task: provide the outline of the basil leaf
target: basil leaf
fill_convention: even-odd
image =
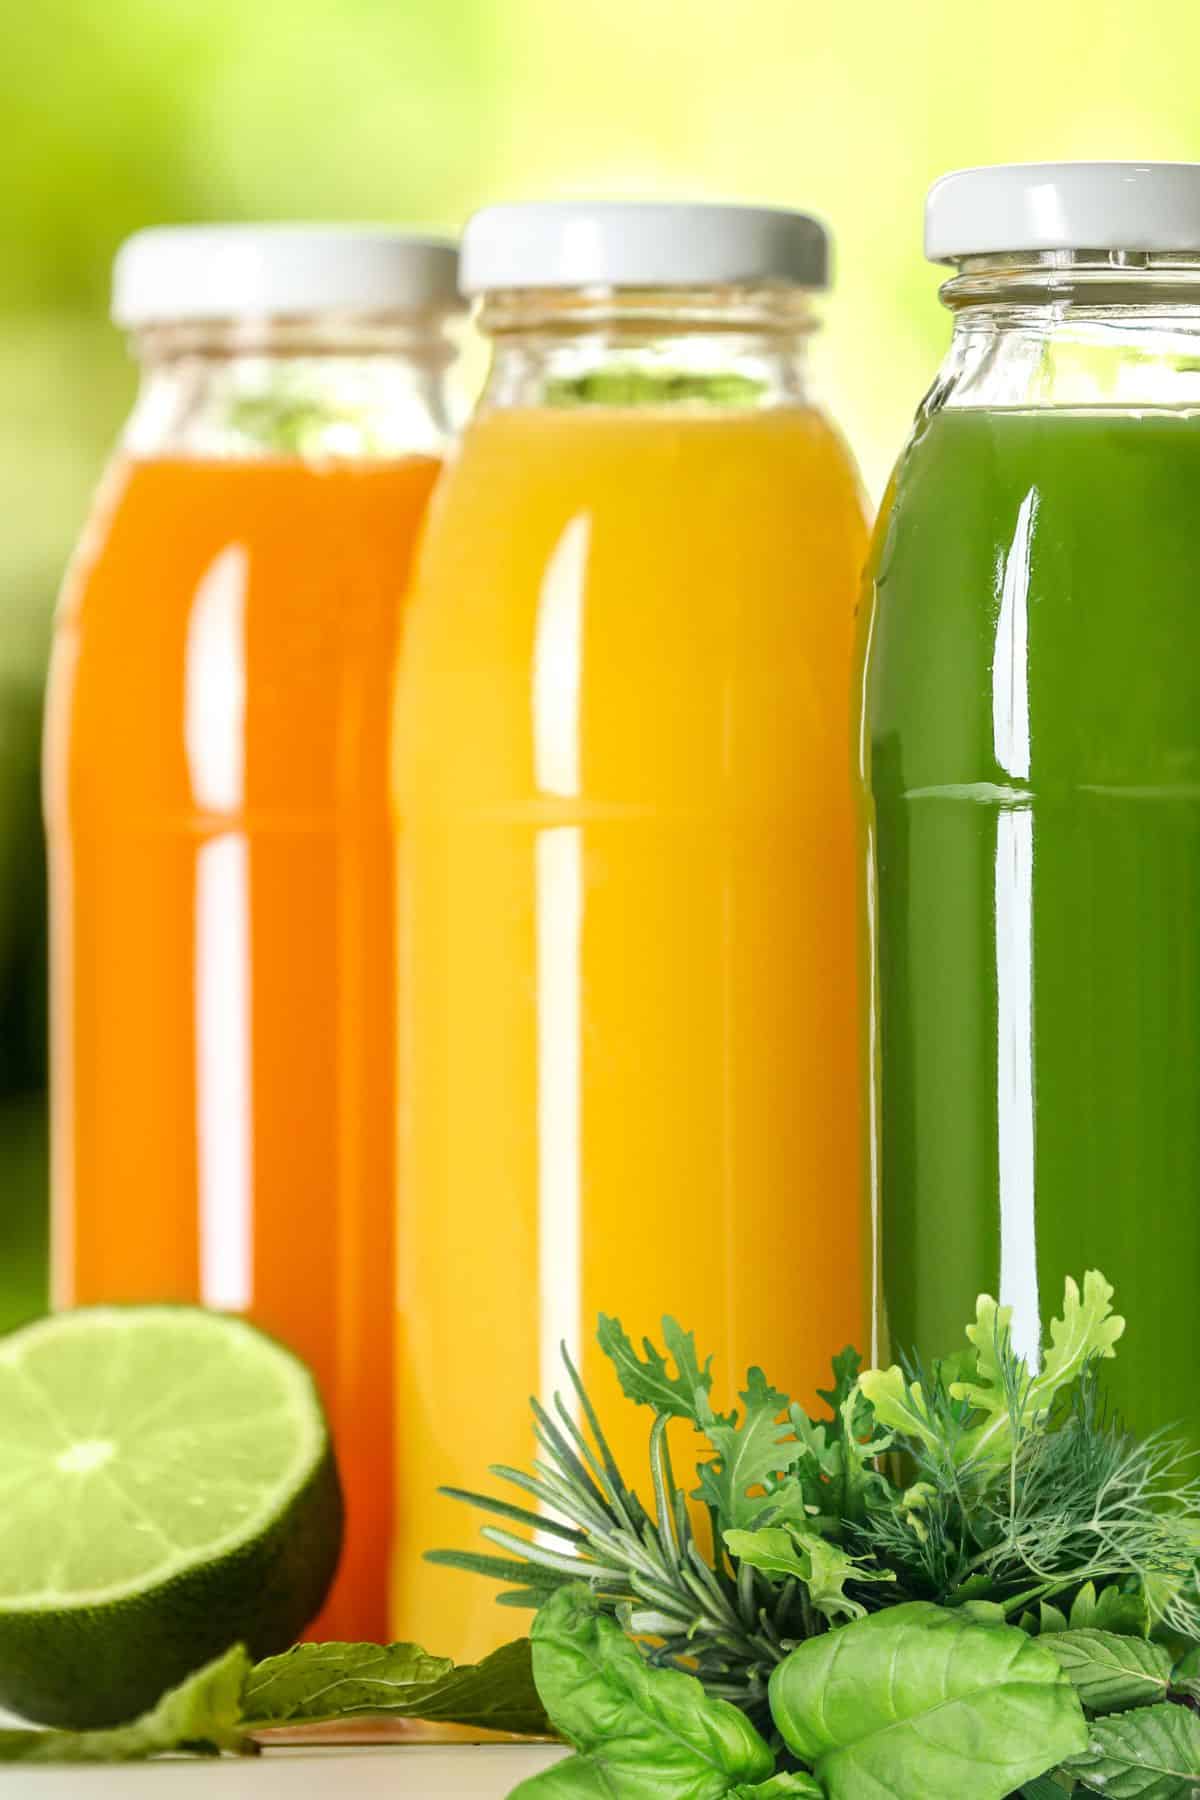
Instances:
[[[0,1761],[51,1763],[114,1762],[138,1760],[181,1749],[214,1755],[222,1750],[254,1752],[243,1723],[242,1692],[251,1663],[243,1647],[237,1645],[166,1692],[151,1710],[129,1724],[109,1729],[85,1731],[10,1729],[0,1731]]]
[[[803,1761],[810,1764],[830,1800],[859,1800],[867,1792],[896,1800],[998,1800],[1085,1748],[1089,1736],[1080,1703],[1052,1653],[1011,1626],[979,1624],[923,1602],[898,1606],[801,1644],[773,1673],[770,1683],[771,1714],[786,1744]]]
[[[524,1638],[501,1648],[479,1664],[457,1667],[448,1659],[430,1656],[414,1644],[306,1643],[255,1665],[246,1686],[243,1708],[256,1727],[364,1716],[389,1715],[430,1721],[449,1722],[530,1735],[546,1735],[550,1728],[534,1684],[529,1641]]]
[[[764,1783],[751,1786],[741,1785],[730,1791],[728,1800],[787,1800],[790,1796],[795,1800],[824,1800],[823,1789],[810,1775],[789,1772],[775,1775]]]
[[[1094,1629],[1060,1631],[1043,1637],[1041,1641],[1056,1657],[1086,1709],[1094,1713],[1111,1713],[1164,1700],[1171,1681],[1171,1658],[1161,1647],[1139,1637],[1128,1637]]]
[[[773,1773],[773,1755],[744,1714],[727,1702],[709,1697],[697,1679],[679,1671],[654,1667],[614,1621],[602,1615],[584,1583],[561,1588],[544,1606],[532,1626],[533,1668],[539,1695],[555,1725],[580,1753],[521,1784],[511,1800],[567,1800],[571,1796],[604,1796],[606,1800],[723,1800],[736,1785],[763,1782]]]
[[[1145,1709],[1092,1722],[1087,1750],[1066,1763],[1066,1771],[1088,1788],[1108,1796],[1110,1800],[1183,1800],[1200,1789],[1200,1717],[1185,1706],[1163,1703]]]

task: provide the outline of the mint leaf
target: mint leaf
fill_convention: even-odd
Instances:
[[[254,1753],[254,1746],[247,1737],[242,1708],[243,1687],[251,1665],[245,1649],[237,1645],[166,1692],[152,1709],[131,1723],[110,1729],[85,1731],[12,1729],[0,1730],[0,1761],[51,1763],[110,1762],[140,1760],[180,1749],[215,1755],[222,1750]]]
[[[744,1714],[728,1702],[709,1697],[697,1679],[679,1671],[652,1666],[616,1623],[602,1615],[584,1583],[561,1588],[544,1606],[533,1624],[533,1668],[539,1694],[553,1723],[580,1753],[518,1786],[510,1800],[566,1800],[573,1796],[601,1796],[609,1800],[722,1800],[734,1786],[765,1781],[772,1774],[772,1753]]]
[[[456,1666],[448,1659],[430,1656],[414,1644],[306,1643],[255,1665],[246,1684],[244,1714],[258,1726],[382,1715],[455,1723],[529,1735],[545,1735],[550,1728],[534,1684],[529,1640],[523,1639],[506,1645],[477,1665]]]
[[[1085,1273],[1082,1293],[1072,1277],[1066,1279],[1062,1317],[1050,1322],[1050,1345],[1043,1353],[1040,1371],[1019,1388],[1017,1425],[1026,1426],[1048,1410],[1055,1397],[1076,1381],[1091,1360],[1112,1358],[1126,1321],[1112,1312],[1113,1288],[1096,1270]],[[976,1320],[966,1331],[978,1357],[976,1379],[952,1382],[949,1393],[986,1415],[982,1421],[963,1436],[955,1452],[962,1462],[984,1459],[1004,1461],[1012,1450],[1014,1390],[1005,1373],[1011,1361],[1011,1308],[999,1306],[989,1295],[979,1296]]]
[[[813,1608],[834,1624],[866,1615],[866,1607],[844,1593],[847,1581],[894,1582],[896,1574],[860,1563],[817,1531],[790,1523],[751,1530],[731,1530],[724,1533],[724,1541],[735,1557],[766,1573],[801,1580],[805,1585]]]
[[[1200,1787],[1200,1717],[1187,1707],[1163,1703],[1135,1712],[1095,1720],[1091,1723],[1087,1750],[1066,1763],[1066,1771],[1086,1787],[1116,1800],[1182,1800]]]
[[[895,1607],[801,1644],[771,1675],[770,1704],[776,1725],[789,1748],[812,1769],[829,1800],[860,1800],[866,1793],[901,1800],[999,1800],[1086,1747],[1089,1732],[1078,1699],[1050,1651],[1011,1626],[976,1624],[932,1605],[916,1602]]]
[[[639,1359],[635,1347],[618,1320],[601,1313],[597,1337],[601,1350],[612,1361],[625,1396],[635,1403],[651,1406],[656,1412],[700,1424],[697,1396],[708,1396],[712,1382],[710,1356],[701,1369],[698,1362],[693,1333],[684,1333],[675,1320],[666,1316],[662,1322],[664,1342],[675,1363],[675,1374],[670,1373],[669,1363],[649,1338],[643,1338],[644,1359]]]
[[[1061,1630],[1042,1639],[1061,1665],[1085,1708],[1094,1713],[1110,1713],[1165,1700],[1171,1677],[1171,1657],[1159,1646],[1139,1637],[1129,1637],[1094,1629]]]

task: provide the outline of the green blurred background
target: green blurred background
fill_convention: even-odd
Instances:
[[[40,691],[53,597],[100,467],[131,397],[132,368],[106,317],[108,266],[121,237],[148,222],[279,217],[381,218],[452,228],[487,199],[584,194],[743,198],[815,208],[836,228],[839,273],[820,350],[824,387],[877,493],[947,334],[920,246],[922,193],[940,170],[974,162],[1069,157],[1200,158],[1200,117],[1185,73],[1200,45],[1197,0],[1011,0],[1002,10],[950,0],[867,0],[832,6],[789,0],[142,0],[10,0],[0,13],[0,112],[5,130],[0,297],[0,1328],[39,1309],[45,1296],[44,898],[37,790]]]

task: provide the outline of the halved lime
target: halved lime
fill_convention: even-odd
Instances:
[[[312,1376],[292,1353],[239,1319],[182,1306],[88,1307],[58,1314],[0,1339],[0,1703],[32,1720],[80,1728],[123,1722],[152,1704],[165,1689],[236,1641],[261,1657],[289,1646],[319,1609],[336,1569],[342,1530],[341,1492],[326,1422]]]

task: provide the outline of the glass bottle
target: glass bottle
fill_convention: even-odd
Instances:
[[[1200,534],[1200,166],[1036,165],[962,172],[934,187],[928,212],[928,254],[954,266],[941,293],[954,318],[952,342],[901,457],[878,528],[864,633],[863,826],[877,914],[878,1139],[883,1293],[892,1348],[934,1356],[955,1348],[981,1290],[1012,1307],[1015,1346],[1036,1365],[1041,1321],[1060,1311],[1065,1277],[1100,1268],[1130,1326],[1106,1380],[1117,1407],[1139,1431],[1178,1420],[1200,1435],[1193,1376],[1200,1344],[1193,1290],[1200,1268],[1200,633],[1195,602]]]
[[[827,268],[824,231],[803,215],[718,207],[568,205],[490,209],[468,226],[463,267],[493,349],[488,386],[432,513],[405,633],[394,755],[394,803],[402,842],[400,1280],[395,1636],[415,1635],[437,1617],[447,1653],[474,1657],[512,1632],[483,1582],[421,1560],[430,1547],[475,1547],[477,1521],[435,1488],[476,1486],[488,1462],[525,1463],[533,1450],[528,1398],[566,1387],[563,1344],[595,1396],[631,1482],[645,1489],[648,1424],[622,1401],[594,1343],[598,1312],[617,1314],[635,1337],[672,1312],[715,1357],[723,1401],[756,1362],[803,1399],[823,1381],[831,1348],[863,1336],[849,676],[854,607],[866,536],[859,482],[845,446],[813,396],[806,350]]]
[[[449,432],[456,252],[449,245],[392,231],[214,226],[144,232],[123,247],[116,269],[114,315],[132,334],[142,374],[135,404],[65,586],[57,621],[49,689],[45,781],[52,915],[52,1190],[54,1298],[58,1304],[134,1300],[196,1301],[246,1314],[295,1348],[315,1371],[330,1413],[346,1492],[347,1540],[340,1575],[319,1627],[326,1637],[384,1637],[390,1504],[394,1118],[393,863],[386,799],[389,668],[414,540]]]

